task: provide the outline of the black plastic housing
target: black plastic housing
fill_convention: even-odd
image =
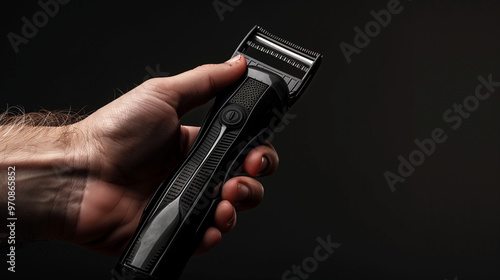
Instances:
[[[161,185],[144,211],[139,227],[131,242],[112,273],[116,279],[178,279],[188,260],[195,250],[207,228],[212,225],[215,208],[221,200],[221,186],[232,177],[242,164],[247,153],[254,147],[261,144],[272,132],[270,128],[279,124],[286,108],[288,89],[283,79],[273,73],[250,66],[237,88],[232,90],[232,94],[220,94],[206,119],[201,131],[186,160],[177,169],[170,178]],[[227,109],[241,112],[243,117],[238,124],[227,125],[221,114]]]
[[[205,120],[192,148],[186,158],[159,187],[144,210],[140,223],[132,239],[112,272],[114,279],[126,280],[139,279],[178,279],[189,259],[199,244],[206,229],[212,225],[215,209],[221,200],[221,190],[224,183],[235,175],[242,165],[246,156],[251,149],[263,143],[278,125],[287,111],[301,95],[317,70],[322,56],[273,35],[256,25],[245,37],[232,56],[245,55],[248,67],[246,73],[234,86],[219,94]],[[257,50],[300,70],[290,73],[250,55],[249,52]]]

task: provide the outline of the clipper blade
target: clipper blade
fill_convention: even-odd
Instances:
[[[284,61],[289,64],[305,72],[309,70],[308,66],[307,66],[300,62],[287,56],[280,53],[267,48],[256,43],[251,41],[247,41],[248,46],[252,47],[260,51],[273,56]]]
[[[270,33],[259,26],[255,26],[248,34],[238,47],[233,56],[240,54],[245,56],[248,65],[260,67],[277,74],[283,78],[287,84],[290,92],[289,97],[289,105],[293,104],[300,95],[305,87],[309,82],[311,78],[316,71],[321,61],[322,55],[318,53],[299,46]]]

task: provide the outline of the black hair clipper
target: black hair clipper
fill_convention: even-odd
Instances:
[[[168,179],[161,184],[145,209],[139,225],[130,243],[112,272],[114,278],[122,280],[139,279],[178,279],[190,257],[198,246],[205,231],[212,224],[216,207],[221,200],[221,186],[237,173],[249,150],[265,141],[280,122],[283,115],[301,95],[317,70],[322,56],[273,35],[256,25],[242,41],[233,55],[244,55],[248,65],[247,73],[230,89],[219,94],[206,118],[198,136],[187,157],[171,175]]]

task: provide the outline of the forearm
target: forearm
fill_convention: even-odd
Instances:
[[[15,125],[0,125],[0,218],[4,220],[12,215],[8,212],[8,200],[15,209],[13,213],[17,219],[16,226],[16,240],[29,240],[49,238],[65,239],[70,238],[72,234],[69,229],[73,229],[76,221],[85,183],[86,173],[82,156],[78,154],[78,150],[72,147],[74,133],[71,126],[52,127]],[[15,178],[8,177],[9,166],[11,172],[15,167]],[[4,233],[8,228],[1,227],[0,233]],[[12,193],[12,185],[15,185],[15,189]],[[9,190],[11,196],[9,200]],[[10,191],[8,182],[10,182]]]

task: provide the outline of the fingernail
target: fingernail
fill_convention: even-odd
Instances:
[[[238,182],[237,192],[236,199],[235,197],[235,202],[238,202],[246,200],[249,195],[250,191],[250,190],[246,185],[239,183]]]
[[[232,219],[226,224],[228,225],[232,225],[234,222],[236,218],[236,213],[233,209],[233,214]]]
[[[260,168],[258,174],[262,174],[268,167],[269,165],[269,161],[266,156],[262,157],[262,160]]]
[[[239,61],[241,59],[241,55],[238,55],[236,56],[225,62],[226,63],[230,63],[228,64],[233,63]]]

